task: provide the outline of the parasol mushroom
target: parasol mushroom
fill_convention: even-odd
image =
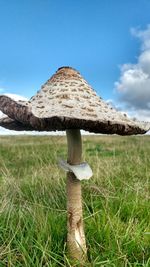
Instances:
[[[129,135],[136,134],[144,134],[148,129],[145,125],[134,121],[125,116],[111,107],[101,99],[82,77],[78,71],[70,67],[63,67],[58,69],[56,73],[42,86],[40,91],[28,101],[16,101],[5,95],[0,95],[0,110],[8,116],[0,120],[0,126],[10,129],[17,130],[28,130],[47,131],[66,130],[68,149],[68,157],[67,162],[61,160],[60,163],[61,167],[67,171],[67,196],[68,226],[67,245],[71,258],[84,262],[86,259],[86,246],[83,223],[82,211],[81,188],[81,179],[89,179],[92,175],[92,171],[88,164],[82,162],[82,146],[80,130],[81,129],[91,132],[109,134]]]

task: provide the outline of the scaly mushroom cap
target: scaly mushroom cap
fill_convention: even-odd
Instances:
[[[144,125],[133,121],[114,109],[101,99],[91,87],[82,77],[79,72],[72,68],[68,67],[62,67],[42,86],[40,91],[27,102],[23,101],[15,101],[8,97],[3,95],[0,96],[0,110],[13,120],[14,120],[14,124],[19,122],[21,126],[28,130],[49,131],[72,129],[81,129],[96,133],[115,134],[125,135],[136,134],[143,134],[148,130]],[[2,119],[0,125],[6,127],[6,123],[2,125]],[[15,127],[17,131],[17,125]]]

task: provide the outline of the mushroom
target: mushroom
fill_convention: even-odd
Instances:
[[[0,110],[8,116],[0,120],[0,126],[10,129],[17,130],[28,130],[47,131],[66,130],[68,149],[68,157],[67,162],[61,160],[60,163],[61,167],[67,171],[67,212],[68,216],[67,227],[68,228],[67,241],[68,250],[71,258],[79,260],[81,262],[85,262],[87,253],[83,222],[81,192],[81,180],[88,179],[92,176],[92,170],[88,164],[82,162],[82,146],[80,129],[95,133],[127,135],[138,134],[143,134],[149,129],[143,124],[132,120],[127,117],[110,106],[101,99],[91,87],[82,77],[78,71],[70,67],[63,67],[58,69],[56,73],[42,86],[40,91],[27,102],[23,101],[16,101],[5,95],[0,95]]]

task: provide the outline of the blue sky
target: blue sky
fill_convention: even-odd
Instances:
[[[50,76],[56,71],[58,67],[68,65],[78,69],[84,77],[96,90],[104,99],[110,99],[117,103],[119,94],[114,85],[121,77],[120,67],[128,63],[136,65],[141,52],[141,46],[144,42],[143,38],[138,35],[146,31],[150,22],[150,0],[102,0],[75,0],[6,0],[0,0],[0,84],[1,92],[6,93],[13,93],[27,97],[31,97]]]

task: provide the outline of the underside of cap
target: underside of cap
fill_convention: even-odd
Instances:
[[[5,118],[1,118],[0,121],[0,126],[5,128],[9,130],[22,131],[33,131],[34,129],[29,125],[25,125],[18,121],[12,119],[8,117],[3,117]]]
[[[23,101],[15,101],[8,97],[3,95],[0,96],[0,110],[13,120],[16,126],[19,122],[26,129],[30,129],[40,131],[51,131],[71,129],[82,129],[91,132],[109,134],[129,135],[134,134],[144,134],[148,129],[143,124],[133,121],[111,107],[100,98],[99,98],[94,90],[87,83],[77,71],[70,67],[62,67],[42,86],[40,91],[27,102]],[[3,122],[3,127],[7,128],[5,121],[5,125]],[[17,126],[13,127],[17,130]]]

